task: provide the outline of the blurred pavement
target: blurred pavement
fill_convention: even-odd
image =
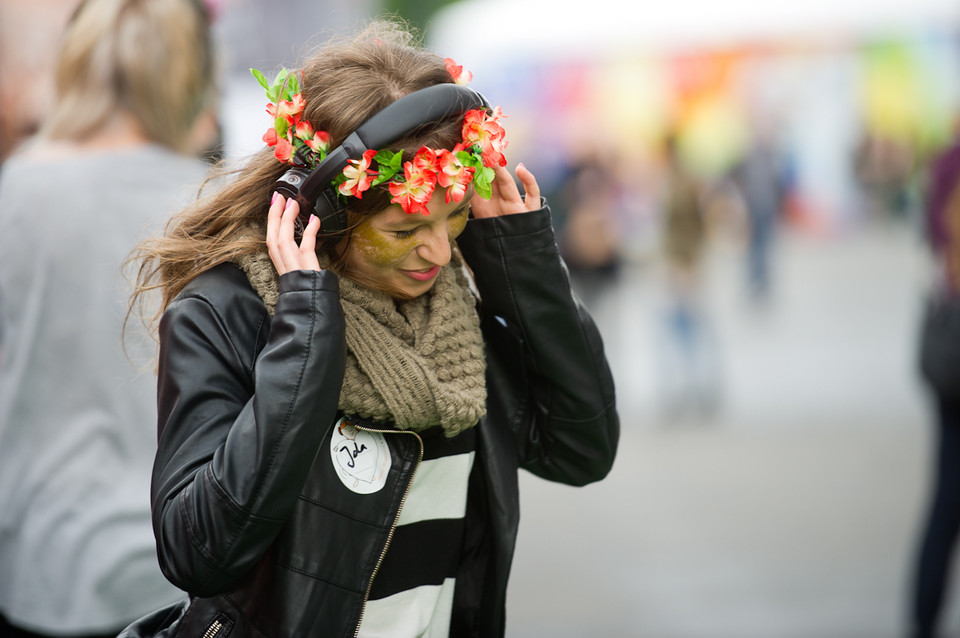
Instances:
[[[525,473],[521,476],[522,520],[507,609],[508,638],[895,638],[903,635],[906,589],[918,519],[924,506],[930,427],[922,390],[914,372],[914,338],[929,263],[915,230],[906,226],[879,228],[840,238],[781,236],[775,271],[774,299],[768,308],[752,309],[744,304],[743,269],[736,246],[728,242],[712,249],[708,308],[720,346],[724,380],[722,408],[713,419],[667,422],[658,403],[656,344],[663,299],[655,269],[636,267],[593,303],[617,380],[623,432],[617,464],[606,481],[580,489],[551,484]],[[947,628],[960,629],[960,610],[955,603],[948,611]]]

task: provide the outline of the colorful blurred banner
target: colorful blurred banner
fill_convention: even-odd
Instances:
[[[677,38],[685,44],[667,45],[668,36],[624,41],[622,24],[612,31],[621,40],[591,47],[569,38],[552,44],[544,36],[498,41],[481,47],[457,37],[437,37],[436,45],[475,72],[475,84],[515,118],[509,122],[513,148],[544,174],[545,181],[562,180],[564,166],[578,156],[597,152],[634,161],[656,161],[665,135],[673,134],[692,169],[706,179],[720,179],[735,165],[757,135],[773,135],[790,169],[795,217],[820,230],[856,226],[868,214],[863,200],[863,152],[869,153],[877,140],[913,167],[950,139],[960,106],[960,49],[955,31],[946,23],[925,28],[906,30],[880,38],[850,30],[819,36],[779,36],[693,46],[688,38]],[[498,2],[468,2],[449,10],[462,24],[469,7],[503,6]],[[443,33],[444,15],[435,21],[435,32]],[[912,170],[896,179],[913,179]],[[526,148],[536,148],[536,163]],[[536,28],[550,29],[549,19]]]

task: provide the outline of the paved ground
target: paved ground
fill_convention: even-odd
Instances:
[[[523,476],[523,518],[508,606],[508,636],[515,638],[894,638],[902,635],[905,589],[917,520],[923,507],[929,430],[923,395],[913,371],[913,339],[927,265],[922,247],[909,229],[886,228],[840,238],[786,237],[779,246],[775,303],[759,312],[742,304],[741,266],[733,245],[716,247],[711,260],[707,307],[716,332],[723,387],[721,408],[713,419],[667,419],[661,402],[663,296],[652,268],[632,268],[620,284],[592,301],[612,355],[623,422],[623,438],[616,466],[607,481],[578,490]],[[960,629],[960,604],[949,609],[948,627]]]

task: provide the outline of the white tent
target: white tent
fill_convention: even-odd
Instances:
[[[955,0],[807,0],[783,2],[775,0],[672,0],[651,2],[647,0],[464,0],[440,11],[431,24],[432,46],[466,61],[486,56],[545,55],[594,55],[640,48],[668,49],[725,45],[745,41],[811,36],[819,38],[895,33],[949,25],[960,28],[960,3]]]

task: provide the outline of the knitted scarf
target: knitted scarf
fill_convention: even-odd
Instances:
[[[343,413],[381,421],[391,421],[400,429],[423,430],[439,424],[449,438],[472,426],[485,414],[486,393],[483,343],[474,301],[458,254],[455,250],[451,263],[441,269],[430,292],[408,301],[396,301],[387,294],[361,285],[347,277],[340,276],[340,296],[345,318],[347,352],[345,374],[338,407]],[[266,252],[243,256],[237,261],[272,316],[278,295],[278,276]]]

